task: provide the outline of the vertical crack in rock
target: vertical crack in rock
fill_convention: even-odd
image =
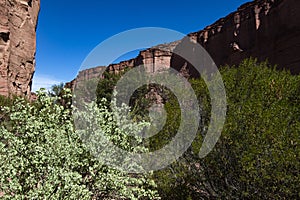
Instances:
[[[240,14],[237,12],[234,16],[234,23],[235,25],[234,36],[238,36],[239,32],[240,24]]]
[[[208,31],[205,31],[203,35],[204,41],[205,44],[208,40]]]
[[[254,9],[255,15],[256,30],[258,30],[260,26],[260,19],[259,15],[262,8],[257,5],[256,5]]]
[[[265,8],[265,15],[268,15],[269,12],[271,7],[270,4],[271,3],[265,2],[264,6]]]

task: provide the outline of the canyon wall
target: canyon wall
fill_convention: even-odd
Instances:
[[[16,95],[25,95],[30,96],[31,92],[32,79],[35,69],[36,38],[36,29],[40,4],[40,0],[0,0],[0,94],[5,96]]]
[[[257,58],[260,61],[268,60],[273,65],[277,65],[279,69],[288,69],[294,74],[300,74],[300,0],[257,0],[245,4],[239,7],[236,11],[208,26],[202,30],[188,34],[188,37],[202,45],[211,56],[215,62],[217,66],[232,65],[238,65],[243,59],[251,57]],[[159,45],[140,52],[137,58],[136,58],[116,64],[108,65],[107,70],[112,73],[118,73],[128,67],[134,67],[145,63],[149,72],[154,72],[160,69],[161,65],[174,68],[179,71],[185,76],[190,76],[195,77],[199,75],[192,68],[189,63],[178,56],[169,52],[168,49],[174,49],[181,41],[177,41],[166,45]],[[73,83],[77,80],[84,80],[80,73]],[[84,71],[92,71],[96,69],[92,68]]]
[[[278,69],[288,69],[294,74],[299,74],[300,70],[300,0],[256,0],[256,1],[244,4],[235,12],[207,27],[201,31],[188,34],[205,48],[218,66],[229,64],[230,65],[237,65],[242,60],[249,57],[254,57],[261,61],[267,60],[274,65],[278,65]]]
[[[106,70],[111,73],[118,74],[123,71],[127,68],[132,68],[141,65],[145,65],[146,71],[151,73],[154,72],[170,67],[171,63],[171,59],[173,54],[170,51],[170,47],[172,50],[177,46],[178,42],[174,42],[164,45],[159,45],[156,47],[150,48],[140,52],[136,58],[120,62],[120,63],[111,64],[107,67],[103,66],[96,67],[83,70],[79,72],[77,76],[73,81],[66,83],[66,88],[73,88],[87,80],[95,78],[104,78],[98,74],[102,74]]]

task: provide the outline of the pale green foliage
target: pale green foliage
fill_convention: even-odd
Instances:
[[[154,190],[155,184],[145,175],[133,176],[111,168],[102,164],[90,154],[84,143],[81,142],[79,135],[75,133],[73,120],[70,114],[70,110],[66,109],[62,106],[55,103],[55,97],[50,97],[39,91],[37,103],[31,104],[22,99],[18,99],[11,108],[4,108],[5,112],[9,115],[9,121],[1,124],[0,129],[0,197],[4,199],[116,199],[137,199],[141,197],[152,199],[158,198],[157,192]],[[109,111],[102,108],[93,107],[97,115],[94,120],[100,117],[99,121],[104,120],[101,119],[102,111],[109,115]],[[114,134],[111,128],[105,132],[107,135]],[[70,98],[70,93],[66,92],[64,98]]]
[[[87,104],[84,109],[79,110],[75,110],[74,114],[76,130],[76,133],[81,136],[82,140],[88,148],[90,152],[102,162],[109,163],[117,168],[122,166],[131,171],[142,170],[138,164],[128,159],[129,152],[138,153],[143,153],[148,151],[143,145],[142,138],[136,135],[150,124],[146,122],[132,122],[129,116],[129,108],[124,105],[117,107],[115,99],[112,100],[112,104],[113,112],[108,108],[106,99],[102,99],[99,106],[94,102]],[[148,179],[147,176],[134,174],[136,175],[126,176],[126,172],[122,173],[122,169],[112,171],[114,175],[114,180],[118,180],[115,184],[116,188],[114,189],[124,194],[131,199],[140,199],[141,197],[158,198],[157,192],[147,189],[149,186],[154,188],[156,186],[154,182]],[[135,185],[148,186],[139,188],[131,187]],[[117,178],[125,175],[127,178],[119,179]],[[119,150],[114,150],[115,146],[119,148]]]

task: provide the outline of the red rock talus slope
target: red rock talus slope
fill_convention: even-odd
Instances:
[[[8,96],[12,94],[21,95],[26,95],[30,96],[30,94],[32,79],[35,69],[36,36],[36,30],[38,15],[40,7],[40,0],[0,0],[0,94]]]

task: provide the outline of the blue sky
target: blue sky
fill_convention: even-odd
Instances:
[[[54,84],[70,81],[75,78],[82,63],[86,57],[97,45],[110,37],[127,30],[144,27],[159,27],[171,29],[185,34],[203,29],[206,26],[211,24],[220,18],[225,16],[236,9],[248,0],[210,0],[206,1],[198,0],[174,0],[170,1],[158,0],[139,1],[133,0],[88,0],[84,1],[64,0],[41,0],[41,7],[37,31],[37,41],[36,70],[33,83],[33,91],[40,87],[49,87]]]

